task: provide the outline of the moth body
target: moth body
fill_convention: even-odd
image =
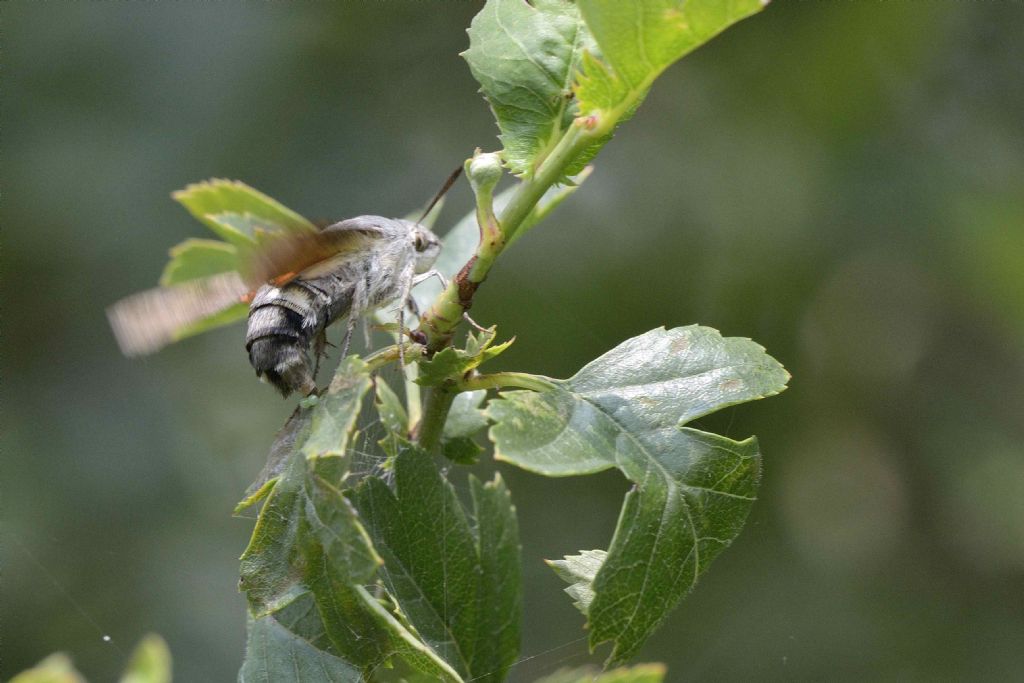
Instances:
[[[343,251],[308,268],[283,285],[266,284],[257,290],[250,305],[246,343],[250,361],[258,376],[270,382],[285,396],[296,391],[307,394],[314,390],[315,358],[311,358],[311,348],[333,322],[348,318],[345,347],[357,319],[374,309],[399,301],[403,307],[410,294],[414,276],[430,270],[440,249],[440,240],[426,228],[410,221],[372,216],[360,216],[330,226],[323,231],[326,237],[340,237],[339,242],[347,245]]]

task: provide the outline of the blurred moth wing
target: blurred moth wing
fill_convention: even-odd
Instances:
[[[351,227],[341,223],[318,232],[281,234],[265,240],[260,248],[252,250],[241,270],[224,272],[164,287],[159,287],[132,294],[107,308],[108,319],[122,353],[129,357],[148,355],[177,340],[182,331],[240,302],[248,302],[259,287],[269,282],[281,286],[308,269],[345,253],[358,253],[376,234],[372,226]]]
[[[165,287],[155,288],[136,293],[119,301],[107,309],[108,319],[122,353],[130,357],[150,354],[176,340],[179,331],[221,311],[245,298],[250,289],[238,272],[230,271]]]

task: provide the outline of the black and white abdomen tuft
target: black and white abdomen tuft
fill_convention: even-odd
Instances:
[[[307,395],[315,389],[314,366],[310,358],[310,344],[336,316],[347,311],[344,301],[351,299],[340,292],[329,293],[317,287],[315,281],[295,280],[279,288],[268,284],[258,290],[250,306],[246,343],[250,361],[258,376],[270,382],[286,397],[295,390]]]

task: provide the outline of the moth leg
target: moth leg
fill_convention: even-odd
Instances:
[[[354,329],[357,321],[368,308],[367,293],[365,288],[362,284],[362,280],[357,280],[352,296],[352,302],[346,324],[346,331],[343,342],[341,355],[342,361],[347,356]]]
[[[347,357],[354,329],[356,324],[357,318],[354,310],[350,312],[350,313],[346,323],[346,329],[341,348],[341,359],[343,360]]]
[[[421,317],[421,312],[419,306],[414,297],[410,296],[406,301],[406,308],[418,321]]]
[[[433,277],[437,278],[443,289],[447,289],[449,283],[447,278],[439,271],[435,269],[431,269],[431,270],[413,277],[412,286],[419,284]]]
[[[362,330],[364,342],[364,344],[368,350],[371,345],[371,330],[369,318],[363,316],[362,323]]]
[[[476,322],[469,316],[468,312],[464,311],[463,314],[463,318],[473,327],[477,330],[481,332],[489,331]]]
[[[399,329],[398,333],[399,355],[400,366],[403,377],[405,376],[405,356],[404,352],[405,336],[405,309],[407,304],[412,298],[412,289],[416,282],[416,276],[411,267],[407,273],[403,273],[403,286],[401,294],[401,299],[402,303],[398,309],[398,323]]]
[[[315,378],[318,372],[321,359],[326,357],[326,347],[330,344],[327,338],[326,329],[321,329],[313,339],[312,349],[314,356],[313,378]]]

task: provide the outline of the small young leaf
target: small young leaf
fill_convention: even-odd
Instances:
[[[407,411],[401,400],[384,380],[379,376],[375,378],[376,390],[376,398],[375,405],[382,424],[385,429],[385,435],[376,442],[388,458],[380,466],[385,469],[391,468],[393,461],[409,437],[409,420]]]
[[[172,679],[172,668],[170,652],[166,643],[160,636],[153,634],[148,634],[136,647],[125,671],[120,679],[119,683],[170,683]]]
[[[440,384],[450,379],[456,379],[485,362],[502,353],[514,342],[514,338],[497,345],[493,345],[496,335],[496,328],[492,327],[478,334],[470,333],[467,338],[465,350],[447,347],[434,355],[431,359],[420,363],[417,384],[429,386]]]
[[[75,668],[70,658],[62,653],[55,653],[47,657],[32,668],[24,671],[11,678],[9,683],[88,683]]]
[[[568,0],[536,0],[531,4],[523,0],[489,0],[473,20],[469,31],[470,47],[463,55],[495,114],[501,133],[505,161],[512,172],[520,176],[529,176],[571,123],[577,112],[572,89],[573,80],[584,51],[596,49],[573,3]]]
[[[565,556],[563,560],[547,561],[557,575],[571,585],[564,591],[575,599],[574,605],[586,616],[594,596],[593,581],[607,556],[607,552],[601,549],[580,551],[580,555]]]
[[[167,286],[206,276],[240,269],[238,250],[235,246],[217,240],[190,238],[173,247],[170,251],[171,260],[167,264],[160,279],[160,286]]]
[[[246,234],[236,225],[231,225],[231,219],[226,219],[221,223],[209,217],[221,214],[235,214],[243,217],[248,216],[259,226],[271,225],[288,232],[311,232],[317,230],[311,222],[264,194],[239,181],[220,179],[211,180],[188,185],[184,189],[172,193],[172,197],[181,204],[195,217],[220,235],[223,228],[230,228],[241,234]],[[252,238],[251,232],[247,237]]]
[[[551,477],[597,472],[615,465],[637,486],[627,495],[608,554],[592,582],[594,596],[587,609],[591,647],[608,640],[614,642],[609,664],[626,662],[694,583],[710,562],[740,531],[757,490],[760,456],[755,438],[740,442],[681,426],[687,422],[727,406],[776,394],[784,389],[789,374],[757,344],[745,339],[725,338],[710,328],[692,326],[670,330],[658,329],[627,341],[584,367],[570,380],[554,381],[548,390],[507,392],[489,404],[487,414],[495,423],[489,433],[496,446],[495,457]]]

